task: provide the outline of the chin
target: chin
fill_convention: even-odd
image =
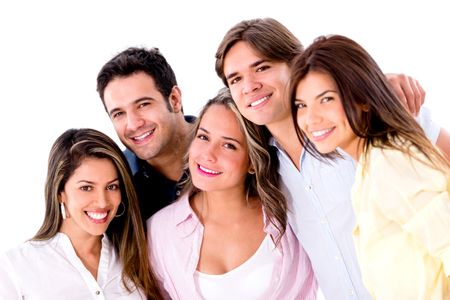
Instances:
[[[337,147],[324,147],[316,146],[316,149],[322,154],[328,154],[333,152],[336,151]]]

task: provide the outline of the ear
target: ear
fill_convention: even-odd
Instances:
[[[365,104],[360,104],[358,105],[359,109],[366,113],[369,112],[369,104],[367,103],[363,103]]]
[[[64,190],[62,191],[58,194],[58,202],[61,203],[66,203],[67,197],[67,196]]]
[[[256,173],[256,172],[253,166],[250,166],[248,170],[248,173],[252,175]]]
[[[169,97],[169,101],[170,105],[172,108],[173,112],[177,113],[182,111],[182,96],[180,88],[178,86],[174,86]]]

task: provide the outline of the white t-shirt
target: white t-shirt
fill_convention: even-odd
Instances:
[[[266,236],[258,249],[248,260],[234,269],[224,274],[216,275],[205,274],[197,271],[194,275],[195,284],[203,298],[208,300],[249,299],[260,299],[271,287],[275,258],[280,255],[269,234]]]

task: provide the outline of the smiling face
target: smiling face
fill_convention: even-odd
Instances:
[[[223,105],[215,104],[207,109],[200,122],[199,128],[189,149],[189,165],[190,173],[192,177],[193,185],[203,191],[222,191],[234,189],[242,189],[244,192],[245,180],[248,173],[249,165],[249,157],[246,140],[234,113]]]
[[[299,82],[296,89],[295,104],[297,108],[297,123],[301,129],[315,146],[320,153],[331,153],[339,147],[355,158],[357,155],[357,148],[359,139],[354,133],[348,122],[343,106],[338,89],[333,79],[327,74],[321,72],[311,71]]]
[[[286,63],[269,61],[263,58],[245,41],[239,41],[229,49],[224,59],[224,74],[227,80],[233,99],[237,105],[242,115],[250,121],[259,125],[266,125],[271,131],[271,127],[277,126],[278,122],[284,122],[290,119],[290,110],[287,86],[289,81],[290,73],[289,67]]]
[[[173,112],[169,111],[168,105],[162,94],[158,90],[152,77],[143,72],[139,72],[125,77],[118,77],[112,80],[106,87],[104,93],[104,100],[107,111],[112,121],[117,134],[123,144],[137,155],[141,159],[148,161],[154,158],[171,152],[171,149],[175,139],[175,134],[177,115],[181,108],[181,95],[178,88],[174,87],[169,99]]]
[[[63,220],[61,231],[65,233],[70,237],[77,236],[98,236],[103,234],[114,217],[121,201],[121,196],[119,179],[117,171],[113,163],[108,159],[87,157],[83,160],[81,164],[73,173],[66,183],[63,190],[60,195],[60,201],[64,203],[68,217]]]

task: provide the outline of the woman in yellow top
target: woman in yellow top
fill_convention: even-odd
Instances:
[[[297,133],[306,150],[318,156],[323,155],[328,156],[339,155],[335,150],[340,147],[358,162],[355,181],[352,191],[352,198],[357,223],[354,232],[354,239],[364,283],[375,299],[443,299],[449,296],[450,254],[450,206],[448,180],[450,173],[449,160],[429,142],[421,128],[396,98],[379,67],[369,54],[357,43],[344,36],[319,37],[301,56],[296,59],[292,67],[291,102]]]

